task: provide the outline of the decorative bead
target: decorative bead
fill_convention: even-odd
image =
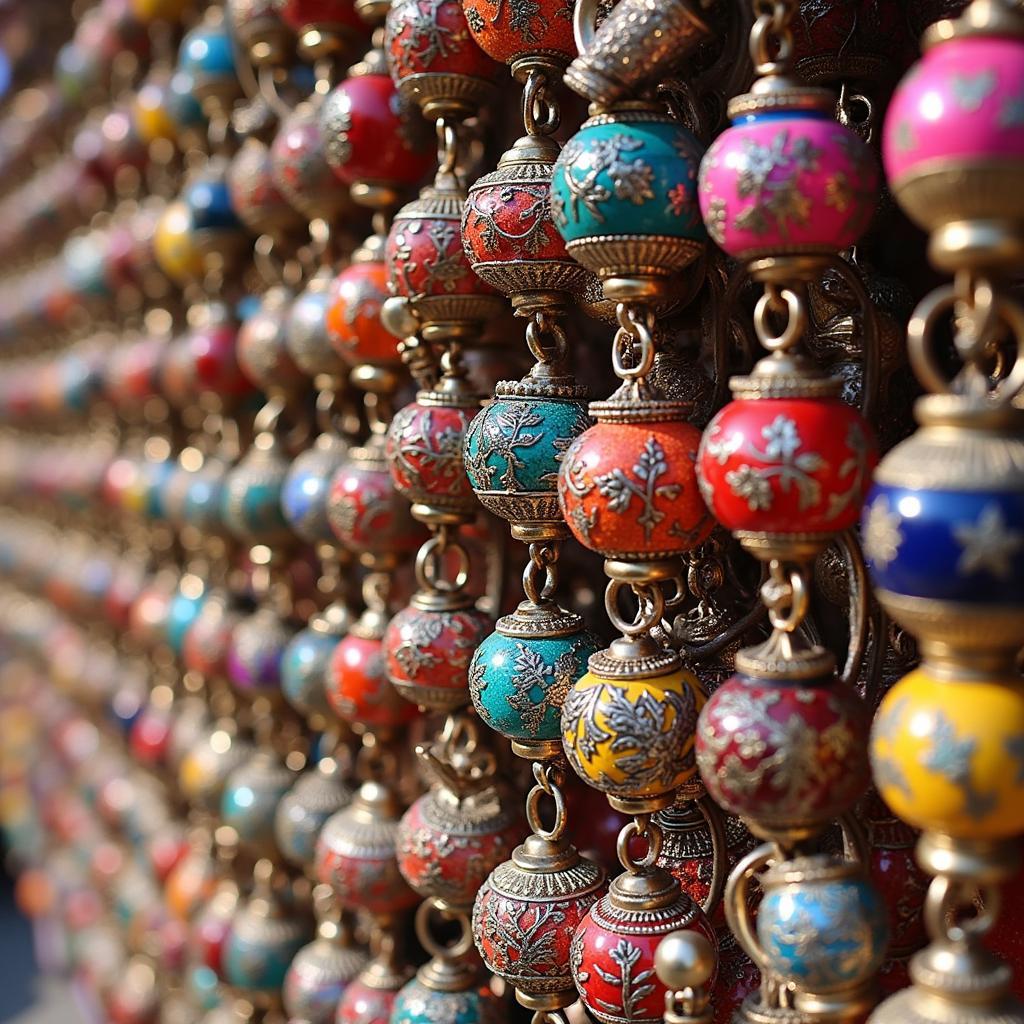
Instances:
[[[551,190],[553,169],[559,153],[558,145],[545,137],[523,137],[500,158],[496,170],[480,177],[469,189],[462,222],[463,245],[473,271],[488,284],[510,297],[514,306],[525,313],[534,308],[550,308],[552,291],[573,292],[583,288],[588,278],[586,271],[569,254],[552,218]]]
[[[468,670],[473,653],[490,628],[490,619],[466,601],[466,607],[451,607],[452,601],[443,602],[449,607],[433,607],[429,597],[425,602],[414,597],[412,603],[391,619],[382,643],[387,653],[387,677],[398,693],[416,705],[436,711],[452,711],[469,703]]]
[[[467,476],[462,457],[464,437],[474,413],[479,409],[479,404],[451,404],[434,398],[431,393],[421,393],[418,400],[402,408],[394,417],[388,430],[386,455],[395,489],[409,501],[437,508],[472,514],[478,504]]]
[[[202,254],[195,241],[195,226],[191,211],[183,201],[168,204],[160,218],[154,237],[154,253],[160,269],[176,284],[183,285],[202,276],[204,266]]]
[[[199,470],[188,474],[187,484],[182,503],[181,514],[184,522],[194,527],[203,534],[214,535],[222,532],[221,506],[228,469],[225,464],[217,460],[207,460]]]
[[[386,74],[371,73],[346,79],[327,96],[321,108],[321,125],[326,141],[326,157],[338,179],[350,186],[360,182],[383,183],[392,188],[415,185],[427,172],[435,158],[422,124],[413,120],[415,115],[407,103],[400,101],[393,82]]]
[[[332,290],[334,275],[329,267],[321,267],[308,281],[305,289],[297,295],[290,308],[286,330],[286,344],[295,363],[312,379],[322,374],[340,379],[346,372],[346,364],[333,348],[326,326],[327,315],[333,303]]]
[[[344,35],[361,34],[365,31],[365,23],[359,16],[352,0],[277,0],[276,5],[284,22],[300,36],[314,30],[322,33],[335,33]]]
[[[696,179],[702,148],[694,136],[656,106],[600,114],[589,119],[565,145],[554,167],[551,188],[552,217],[572,256],[601,277],[635,275],[639,263],[645,272],[663,276],[677,272],[699,256],[707,235],[697,206]]]
[[[570,968],[570,943],[573,931],[599,897],[605,881],[604,871],[591,861],[579,856],[571,846],[554,844],[532,835],[516,848],[510,860],[496,867],[478,891],[473,908],[473,934],[477,949],[489,971],[517,989],[517,998],[529,1006],[567,1005],[576,1000]]]
[[[283,1005],[290,1018],[314,1024],[334,1024],[338,1005],[350,984],[364,967],[368,958],[362,951],[344,943],[336,937],[320,936],[298,952],[289,967],[283,986]]]
[[[339,769],[333,758],[324,758],[311,770],[304,772],[278,803],[275,815],[275,835],[278,848],[288,862],[299,869],[307,869],[312,866],[317,838],[327,819],[350,803],[353,796],[340,777]]]
[[[295,774],[286,767],[271,750],[257,749],[248,760],[232,771],[226,781],[221,799],[220,814],[222,823],[234,829],[244,850],[256,857],[276,858],[278,854],[274,826],[276,807],[295,781]]]
[[[187,335],[187,346],[190,361],[194,368],[194,385],[200,394],[226,402],[252,394],[252,387],[239,365],[237,346],[238,342],[236,325],[227,307],[220,303],[209,303],[204,310],[204,315],[199,325]]]
[[[331,302],[326,321],[328,336],[335,351],[348,366],[367,365],[396,369],[402,365],[395,338],[382,324],[380,313],[387,296],[387,270],[382,260],[369,259],[361,262],[354,262],[337,276],[331,289]]]
[[[425,118],[472,116],[481,105],[494,97],[498,66],[483,53],[470,34],[461,2],[457,0],[402,0],[391,6],[387,14],[385,47],[389,56],[389,67],[400,95],[408,101],[418,103]]]
[[[466,0],[464,7],[467,24],[480,48],[497,61],[514,65],[520,60],[532,56],[546,58],[548,63],[559,65],[568,64],[577,54],[572,28],[573,6],[563,0],[539,0],[535,7],[516,9],[507,7],[498,0]]]
[[[279,448],[279,443],[268,435],[261,435],[235,468],[229,473],[223,493],[221,513],[225,525],[234,536],[249,542],[270,544],[287,540],[290,534],[281,506],[281,494],[289,466]]]
[[[492,870],[507,859],[525,829],[520,815],[511,810],[509,795],[494,789],[459,799],[447,789],[433,789],[417,799],[401,818],[397,834],[398,867],[408,884],[423,898],[443,901],[449,906],[469,908],[472,904],[476,893]]]
[[[699,202],[709,236],[728,254],[746,262],[761,257],[794,254],[833,254],[855,243],[869,224],[877,201],[879,180],[876,162],[868,146],[853,131],[837,123],[832,116],[833,95],[824,90],[802,89],[821,109],[781,109],[756,96],[738,98],[729,105],[734,124],[713,142],[700,166]]]
[[[206,676],[223,676],[227,670],[227,661],[234,629],[238,622],[238,616],[231,608],[223,595],[212,594],[204,602],[198,615],[185,633],[182,648],[182,658],[186,668]]]
[[[515,524],[525,522],[542,523],[563,521],[557,498],[557,480],[560,465],[568,446],[591,424],[582,400],[585,392],[578,386],[554,387],[527,379],[520,382],[499,382],[495,388],[495,398],[472,421],[465,439],[464,460],[469,480],[483,507]]]
[[[700,775],[712,798],[728,812],[741,816],[757,832],[823,825],[849,810],[862,793],[866,779],[866,741],[870,713],[857,695],[830,676],[818,679],[759,678],[737,674],[716,690],[701,713],[696,742]]]
[[[656,870],[648,875],[623,875],[613,880],[609,892],[594,904],[576,928],[572,940],[570,956],[574,981],[583,1005],[602,1024],[623,1024],[642,1017],[656,1018],[664,1009],[666,989],[654,969],[655,952],[663,937],[674,931],[691,931],[704,936],[713,950],[718,950],[714,928],[694,901],[679,889],[678,883],[667,873]],[[715,982],[713,972],[708,987]]]
[[[485,321],[502,311],[504,303],[472,268],[462,243],[461,226],[465,196],[459,188],[441,181],[422,189],[418,197],[402,208],[395,216],[388,236],[385,254],[390,293],[409,299],[413,313],[426,324],[467,321]],[[416,7],[427,0],[403,0],[404,7]]]
[[[885,954],[887,934],[886,909],[869,883],[859,875],[860,866],[822,854],[776,864],[760,877],[764,896],[758,908],[756,931],[768,966],[783,979],[791,979],[802,988],[815,993],[825,993],[868,980],[880,967]]]
[[[178,70],[187,72],[192,76],[194,93],[201,101],[207,97],[223,97],[229,101],[240,92],[235,69],[233,40],[223,20],[216,22],[216,13],[209,13],[205,21],[188,32],[182,40],[179,51]]]
[[[286,344],[286,327],[291,298],[290,290],[282,286],[272,286],[264,292],[255,311],[245,318],[238,333],[237,348],[238,361],[244,373],[255,386],[268,395],[293,394],[307,383],[306,377],[292,359]]]
[[[873,434],[860,414],[835,397],[743,398],[728,404],[714,417],[705,432],[697,458],[697,473],[703,496],[716,519],[730,531],[767,534],[835,534],[852,526],[857,519],[876,459]]]
[[[397,809],[394,799],[384,788],[375,783],[364,783],[352,804],[331,817],[322,829],[316,845],[316,876],[322,883],[330,885],[342,906],[351,909],[360,909],[372,914],[394,914],[418,904],[418,896],[408,887],[398,869],[395,852],[398,826]]]
[[[206,599],[206,594],[202,582],[198,577],[189,575],[183,578],[182,584],[170,603],[167,627],[167,642],[176,655],[182,655],[186,635],[199,616]]]
[[[1024,87],[1024,43],[1012,34],[995,30],[972,32],[968,13],[946,37],[934,31],[925,37],[923,57],[896,87],[886,115],[883,139],[884,163],[894,196],[910,217],[924,229],[939,233],[949,232],[951,263],[942,259],[933,239],[930,255],[942,265],[960,266],[957,255],[968,258],[973,249],[969,238],[954,239],[957,224],[980,220],[996,225],[1020,220],[1022,208],[1017,182],[1024,163],[1024,125],[1015,105]],[[1020,259],[1021,241],[1015,238],[1011,263]]]
[[[1024,771],[1024,690],[1016,680],[952,678],[921,669],[903,678],[884,698],[872,729],[871,744],[872,769],[880,795],[898,816],[916,827],[967,839],[988,840],[1008,838],[1024,829]]]
[[[227,6],[236,38],[248,52],[250,60],[257,66],[283,64],[289,57],[289,33],[280,16],[276,0],[228,0]]]
[[[326,684],[332,656],[335,648],[348,630],[348,616],[330,617],[321,614],[313,619],[308,627],[295,634],[284,650],[280,667],[282,693],[291,706],[306,717],[321,716],[326,722],[330,716],[330,706],[327,699]]]
[[[559,504],[570,528],[581,544],[609,558],[636,560],[667,558],[687,552],[707,538],[714,524],[699,493],[694,468],[695,456],[701,437],[699,430],[683,420],[656,419],[643,411],[626,414],[625,419],[602,412],[613,403],[592,403],[591,412],[599,421],[579,436],[566,451],[559,474]]]
[[[571,613],[561,613],[538,623],[515,614],[499,619],[495,631],[479,645],[469,670],[469,688],[475,709],[486,724],[513,742],[557,741],[561,735],[561,706],[573,683],[585,672],[588,659],[602,647],[600,641],[584,629],[581,618]]]
[[[411,517],[408,504],[397,492],[392,484],[387,461],[375,450],[360,448],[351,451],[348,459],[333,478],[327,502],[327,516],[335,537],[353,553],[385,556],[415,551],[426,537],[426,530]]]
[[[271,607],[260,607],[251,615],[240,620],[233,631],[227,662],[229,678],[239,691],[252,697],[261,696],[277,697],[280,693],[282,660],[285,649],[295,633]]]
[[[239,220],[255,234],[267,233],[275,237],[298,233],[302,225],[302,219],[289,198],[279,188],[275,177],[270,147],[258,138],[250,137],[245,140],[232,159],[227,174],[227,186],[232,207]]]
[[[352,202],[346,190],[340,187],[326,159],[326,141],[321,124],[319,108],[313,102],[304,102],[295,107],[284,119],[271,145],[271,173],[276,187],[294,208],[310,221],[320,217],[331,223],[340,219],[342,215],[352,211]]]
[[[265,993],[277,996],[283,984],[289,964],[309,938],[309,924],[304,920],[295,916],[275,899],[271,903],[258,889],[235,916],[226,939],[223,956],[226,983],[247,992]]]
[[[211,812],[218,811],[226,781],[234,771],[248,760],[252,753],[252,747],[235,735],[228,722],[219,721],[186,755],[182,761],[178,775],[178,782],[183,794],[191,804]]]
[[[563,746],[570,765],[586,783],[608,794],[614,807],[628,811],[634,802],[659,801],[693,778],[696,773],[694,739],[697,717],[706,699],[695,676],[676,662],[665,670],[654,666],[649,675],[632,665],[621,677],[608,671],[612,661],[599,655],[591,659],[590,671],[575,681],[565,698],[561,717]]]
[[[336,1019],[337,1024],[390,1024],[391,1015],[398,988],[370,984],[365,972],[349,985],[339,1004]]]
[[[410,722],[417,714],[415,706],[402,699],[388,681],[385,670],[385,654],[381,640],[349,634],[334,649],[325,683],[328,701],[336,714],[359,730],[397,728]]]
[[[507,1009],[502,999],[496,996],[486,984],[479,984],[471,989],[451,992],[430,988],[416,977],[405,985],[396,996],[391,1013],[390,1024],[426,1024],[439,1019],[454,1024],[499,1024],[506,1019]]]

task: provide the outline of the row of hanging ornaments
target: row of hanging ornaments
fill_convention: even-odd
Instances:
[[[54,965],[69,968],[89,1020],[133,1024],[473,1024],[496,1021],[704,1024],[1007,1024],[1024,1020],[1009,965],[1024,949],[1013,908],[1000,918],[1001,887],[1016,891],[1024,817],[1024,410],[1024,313],[1009,285],[1024,266],[1024,9],[1009,0],[975,0],[954,20],[936,20],[888,104],[881,140],[888,192],[872,147],[891,78],[914,58],[907,17],[934,22],[936,4],[848,3],[544,0],[241,0],[196,10],[182,0],[105,0],[76,14],[73,39],[51,55],[65,21],[36,28],[53,76],[22,81],[2,112],[0,437],[0,816],[19,876],[18,895]],[[900,257],[906,284],[877,270],[867,252],[917,250],[892,201],[928,236],[928,260],[945,283],[908,308],[930,272]]]

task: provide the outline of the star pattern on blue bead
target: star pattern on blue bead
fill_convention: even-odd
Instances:
[[[953,534],[962,551],[956,567],[958,575],[965,576],[980,572],[985,572],[999,579],[1008,579],[1014,570],[1012,559],[1024,546],[1024,533],[1010,528],[1006,522],[1001,508],[994,503],[984,507],[976,523],[961,523],[953,526]]]
[[[940,712],[937,716],[930,750],[923,757],[922,764],[925,769],[939,775],[960,789],[964,796],[966,814],[977,821],[991,813],[997,799],[993,793],[980,793],[974,788],[971,777],[971,761],[977,746],[976,740],[958,738],[954,724],[948,717]]]

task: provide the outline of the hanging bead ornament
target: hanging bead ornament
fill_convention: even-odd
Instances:
[[[730,927],[763,973],[762,991],[742,1004],[742,1019],[861,1021],[873,1002],[872,979],[885,954],[885,911],[857,865],[805,851],[831,820],[848,812],[865,787],[863,740],[867,715],[860,699],[836,679],[834,657],[801,633],[809,608],[808,562],[855,522],[875,455],[869,425],[838,398],[839,381],[820,372],[797,348],[807,327],[806,290],[841,249],[856,241],[873,211],[877,178],[869,152],[857,136],[831,119],[834,102],[829,92],[804,86],[789,75],[794,4],[766,9],[756,5],[750,48],[759,76],[750,93],[730,101],[734,125],[714,142],[700,166],[700,204],[711,237],[766,287],[755,309],[755,333],[770,353],[749,375],[729,382],[736,399],[717,414],[705,431],[697,461],[702,491],[713,513],[768,570],[761,592],[774,630],[765,644],[736,654],[737,675],[718,688],[701,713],[697,742],[697,762],[710,796],[770,842],[747,855],[734,869],[727,888],[726,909]],[[760,882],[764,894],[753,929],[747,891],[752,873],[770,863]],[[768,150],[780,153],[767,176],[754,182],[752,160]],[[784,939],[797,916],[810,942],[797,948]],[[773,333],[772,316],[784,317],[784,330]],[[787,196],[799,199],[800,209],[786,208]],[[836,189],[843,190],[842,211],[835,207]]]
[[[921,830],[916,859],[932,878],[925,901],[925,924],[931,943],[910,960],[911,986],[886,1000],[872,1015],[872,1021],[1024,1020],[1024,1006],[1010,995],[1011,970],[984,946],[1000,908],[999,887],[1020,870],[1019,738],[1024,724],[1024,699],[1015,666],[1021,638],[1020,565],[1024,546],[1018,449],[1024,432],[1016,402],[1024,375],[1020,351],[1024,313],[1001,283],[1024,266],[1024,247],[1015,182],[1019,176],[1024,140],[1019,124],[1007,115],[1021,83],[1024,19],[1014,4],[975,2],[957,20],[937,22],[923,37],[924,56],[896,90],[885,123],[884,156],[894,195],[907,214],[929,233],[929,258],[938,268],[954,272],[954,282],[927,295],[910,319],[908,347],[912,367],[929,393],[915,404],[918,431],[891,451],[878,467],[864,515],[865,550],[880,603],[918,641],[923,665],[894,685],[881,704],[870,739],[872,767],[880,795],[898,816]],[[949,381],[935,330],[946,311],[953,313],[953,348],[963,368]],[[978,85],[977,99],[958,93],[953,80]]]

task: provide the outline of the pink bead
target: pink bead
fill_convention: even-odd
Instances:
[[[700,166],[699,202],[709,235],[728,254],[746,260],[771,255],[836,252],[855,243],[868,225],[877,202],[878,172],[871,150],[853,133],[827,116],[790,112],[768,116],[753,116],[729,128],[712,144]]]

